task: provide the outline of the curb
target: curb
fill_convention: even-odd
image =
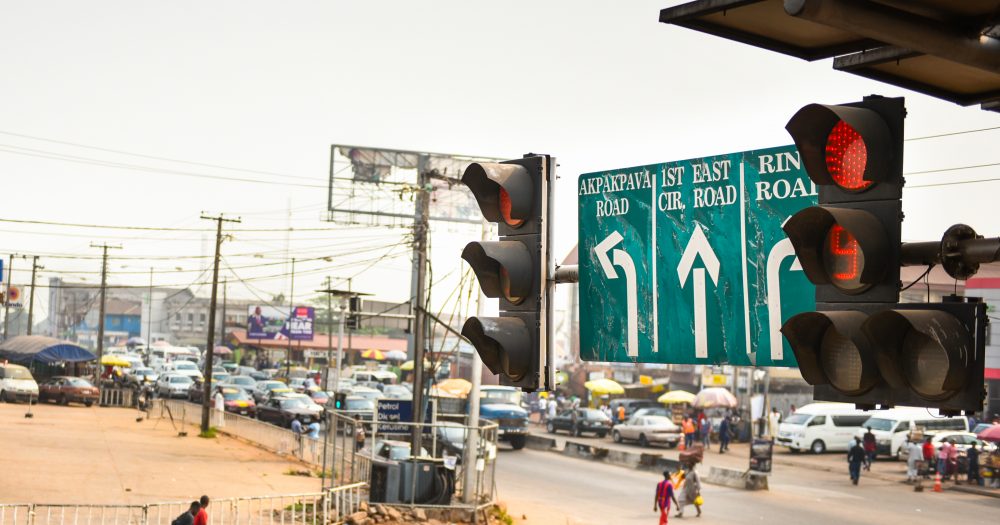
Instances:
[[[948,487],[947,490],[967,493],[996,498],[1000,498],[1000,491],[985,488],[983,487],[973,486],[953,485],[955,486]]]

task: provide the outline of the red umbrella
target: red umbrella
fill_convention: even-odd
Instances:
[[[213,353],[217,355],[230,355],[233,353],[231,349],[225,346],[218,345],[213,348]]]
[[[977,434],[977,438],[983,440],[987,441],[1000,442],[1000,425],[995,424],[985,429]]]

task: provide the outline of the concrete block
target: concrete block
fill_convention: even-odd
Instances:
[[[719,485],[746,490],[768,490],[768,485],[767,476],[726,468],[711,466],[708,475],[704,478],[706,483]]]
[[[556,439],[530,434],[526,436],[526,447],[531,449],[547,451],[556,448],[557,444]]]

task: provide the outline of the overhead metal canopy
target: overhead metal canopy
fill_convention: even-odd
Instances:
[[[1000,0],[698,0],[660,10],[660,22],[689,28],[806,60],[835,57],[834,68],[927,94],[963,105],[982,103],[983,109],[996,111],[1000,91]]]

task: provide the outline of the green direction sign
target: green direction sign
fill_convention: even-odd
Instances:
[[[816,204],[816,189],[806,174],[794,146],[780,147],[580,175],[578,189],[579,216],[580,330],[581,358],[590,361],[778,366],[796,366],[794,356],[778,329],[794,313],[815,309],[813,286],[806,278],[780,225],[797,211]]]

